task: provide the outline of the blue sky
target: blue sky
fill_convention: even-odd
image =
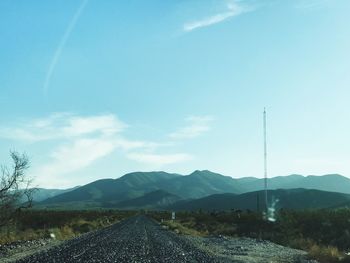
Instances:
[[[116,178],[128,172],[162,170],[187,174],[197,169],[207,169],[235,177],[252,176],[259,177],[263,176],[262,111],[266,105],[268,117],[269,175],[340,173],[350,177],[350,123],[350,73],[350,16],[350,2],[346,0],[248,0],[108,1],[85,0],[63,1],[38,1],[1,0],[0,5],[0,100],[1,104],[0,125],[0,156],[3,164],[9,164],[9,150],[14,149],[28,154],[31,160],[30,174],[38,186],[62,188],[86,183],[101,178]]]

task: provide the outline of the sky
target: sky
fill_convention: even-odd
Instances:
[[[293,174],[314,175],[337,173],[350,177],[350,73],[350,15],[350,0],[186,0],[169,1],[155,0],[102,1],[92,0],[64,0],[40,1],[0,0],[0,164],[11,166],[10,150],[28,154],[31,164],[28,174],[39,187],[64,188],[85,184],[101,178],[117,178],[129,172],[162,170],[184,174],[206,169],[234,177],[263,177],[263,108],[267,109],[268,172],[270,177]]]

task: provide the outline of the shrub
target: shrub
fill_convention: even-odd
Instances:
[[[309,255],[313,258],[317,259],[319,262],[323,263],[327,263],[340,262],[342,258],[342,255],[337,248],[328,246],[329,247],[320,246],[315,244],[315,245],[312,246],[309,251]]]

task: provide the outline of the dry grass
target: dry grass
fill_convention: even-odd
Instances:
[[[163,221],[162,225],[166,226],[167,227],[171,230],[179,234],[185,235],[198,236],[205,236],[209,233],[204,232],[200,232],[194,229],[184,225],[179,222],[170,220],[166,221]]]
[[[303,250],[309,253],[310,258],[315,259],[321,263],[350,263],[350,257],[345,254],[348,250],[349,239],[346,233],[350,233],[347,229],[350,210],[321,210],[317,211],[284,211],[278,222],[273,224],[262,220],[261,216],[250,212],[242,213],[238,218],[235,213],[228,213],[178,212],[176,222],[168,221],[163,222],[171,229],[181,234],[197,236],[217,235],[236,236],[246,236],[256,238],[263,238],[285,246]],[[164,218],[170,217],[170,213],[163,213],[151,215],[156,219],[160,221]],[[331,226],[326,229],[324,222],[332,222]],[[316,230],[323,228],[323,231]]]
[[[337,248],[329,246],[325,247],[326,246],[321,246],[314,244],[316,245],[311,246],[309,250],[309,254],[312,258],[316,258],[319,262],[323,263],[327,263],[340,262],[344,256],[343,255]]]
[[[118,211],[112,212],[102,212],[90,211],[86,212],[74,211],[65,212],[47,211],[32,211],[27,214],[23,214],[21,218],[14,224],[4,227],[0,229],[0,244],[10,243],[16,241],[34,240],[44,238],[50,238],[53,234],[57,240],[64,240],[72,238],[91,231],[106,227],[117,222],[130,215],[133,215],[130,213],[118,213]]]
[[[64,240],[72,238],[84,233],[104,227],[109,225],[102,225],[95,222],[96,221],[90,222],[84,222],[82,219],[80,222],[74,223],[69,223],[66,225],[59,227],[50,228],[46,229],[33,229],[31,228],[23,230],[12,228],[8,230],[0,232],[0,244],[4,244],[9,243],[16,241],[33,240],[44,238],[49,238],[54,233],[55,238],[59,240]]]

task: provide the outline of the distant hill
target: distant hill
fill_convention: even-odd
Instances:
[[[187,176],[183,176],[176,174],[171,174],[163,172],[137,172],[127,174],[117,179],[104,179],[96,181],[78,188],[72,191],[47,199],[40,203],[40,206],[48,206],[60,204],[61,206],[65,203],[76,204],[81,207],[85,201],[89,206],[93,204],[97,206],[107,206],[114,207],[122,201],[138,198],[150,192],[158,190],[162,190],[183,199],[194,198],[199,198],[213,194],[229,192],[230,193],[239,192],[239,188],[237,183],[233,178],[208,171],[196,171]]]
[[[313,189],[325,191],[330,191],[335,192],[346,193],[350,194],[350,179],[346,177],[342,176],[338,174],[330,174],[326,175],[320,176],[309,175],[311,176],[294,175],[273,177],[268,179],[268,188],[273,190],[274,189],[293,189],[298,188]],[[237,180],[243,192],[250,192],[255,191],[262,190],[264,183],[264,179],[255,178],[255,180],[251,178],[248,180],[244,178],[237,179]]]
[[[160,186],[164,190],[177,195],[183,198],[198,198],[214,194],[221,193],[241,193],[242,191],[239,185],[236,180],[228,176],[224,176],[220,174],[211,172],[207,170],[201,171],[197,170],[189,175],[185,176],[178,177],[165,182]]]
[[[137,172],[133,173],[127,174],[122,177],[117,179],[102,179],[80,187],[72,191],[47,199],[39,205],[45,205],[69,203],[75,202],[80,206],[85,202],[90,204],[93,203],[98,206],[104,206],[108,204],[112,206],[124,200],[140,197],[141,196],[148,192],[159,190],[159,184],[166,180],[173,178],[179,177],[180,175],[161,172],[151,172],[147,173],[141,172]]]
[[[80,186],[76,186],[78,187],[75,187],[67,189],[51,189],[37,188],[37,189],[34,193],[33,197],[33,201],[39,202],[52,197],[65,193],[67,193],[74,190],[75,189],[76,189]]]
[[[130,207],[134,205],[127,201],[136,202],[135,207],[141,207],[138,205],[142,198],[151,198],[147,194],[154,192],[165,193],[183,200],[190,199],[199,199],[218,194],[230,194],[239,195],[245,193],[255,192],[263,189],[264,184],[264,180],[252,177],[240,178],[236,179],[206,170],[202,171],[197,170],[190,174],[185,176],[177,174],[162,172],[136,172],[127,174],[117,179],[102,179],[74,189],[63,190],[66,192],[47,190],[49,198],[44,200],[44,195],[40,197],[43,201],[38,204],[39,207],[64,207],[66,206],[82,208],[105,207],[116,207],[123,204],[123,207]],[[305,176],[299,175],[281,176],[268,179],[268,186],[270,190],[283,189],[295,189],[299,188],[319,190],[331,192],[338,192],[350,194],[350,179],[340,175],[334,174],[335,175],[313,176]],[[41,189],[41,194],[45,193],[45,189]],[[207,203],[212,200],[204,199]]]
[[[275,208],[278,209],[282,208],[289,209],[308,209],[331,208],[344,206],[350,204],[350,195],[341,193],[321,191],[320,190],[300,189],[280,189],[276,190],[268,190],[268,201],[270,205],[275,201]],[[194,200],[190,200],[180,201],[168,207],[168,209],[175,210],[225,210],[238,209],[243,210],[248,209],[254,211],[262,211],[264,207],[264,191],[258,191],[256,192],[251,192],[238,195],[232,194],[217,194]]]
[[[33,202],[40,202],[49,198],[51,198],[61,194],[66,193],[78,188],[78,185],[77,187],[66,189],[51,189],[39,188],[35,188],[34,192],[33,193]],[[27,199],[24,195],[22,199],[22,201],[26,203]]]
[[[116,208],[123,209],[162,209],[181,200],[181,198],[175,195],[174,195],[162,190],[157,190],[146,194],[141,197],[136,198],[123,201],[115,205]]]

